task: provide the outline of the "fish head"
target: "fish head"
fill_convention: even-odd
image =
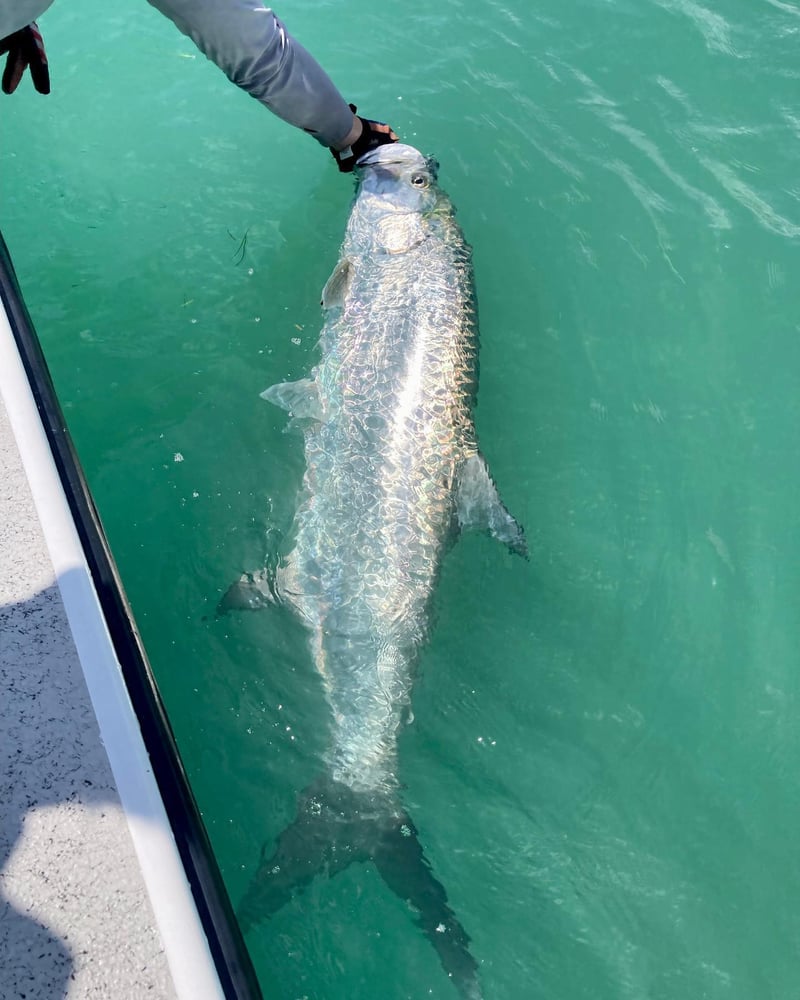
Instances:
[[[425,214],[434,210],[443,196],[436,182],[438,163],[433,159],[425,156],[413,146],[400,143],[382,145],[363,155],[357,162],[356,166],[359,182],[357,200],[363,204],[368,204],[374,213]]]

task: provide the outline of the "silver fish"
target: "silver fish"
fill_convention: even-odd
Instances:
[[[304,424],[306,472],[288,555],[274,568],[242,578],[223,599],[223,607],[256,607],[277,601],[290,607],[308,630],[311,654],[332,712],[325,776],[303,794],[296,819],[279,837],[276,851],[265,858],[238,912],[245,927],[273,913],[320,871],[336,874],[353,861],[373,861],[392,890],[415,907],[419,922],[462,997],[482,995],[467,935],[448,904],[445,890],[433,875],[399,795],[396,740],[409,704],[416,663],[428,630],[430,604],[443,556],[460,529],[487,530],[515,553],[528,555],[523,530],[504,507],[478,448],[472,414],[477,382],[477,328],[471,257],[448,196],[437,185],[437,164],[409,145],[381,145],[359,161],[357,193],[347,226],[341,257],[322,294],[325,320],[320,339],[321,360],[307,379],[272,386],[261,395]]]

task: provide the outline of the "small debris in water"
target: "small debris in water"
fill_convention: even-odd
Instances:
[[[184,461],[184,457],[180,452],[176,452],[174,455],[173,461],[177,463],[182,462]]]

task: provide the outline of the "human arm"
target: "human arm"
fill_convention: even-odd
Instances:
[[[337,149],[347,148],[361,136],[364,120],[357,117],[324,71],[310,54],[289,35],[282,23],[270,9],[262,7],[256,0],[148,0],[151,4],[176,24],[234,83],[287,122],[310,133],[323,145]]]

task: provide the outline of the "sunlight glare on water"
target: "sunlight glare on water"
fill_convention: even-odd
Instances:
[[[800,327],[796,289],[800,219],[797,3],[776,0],[708,6],[694,0],[600,0],[422,4],[311,1],[278,11],[364,114],[386,118],[405,139],[434,155],[474,253],[481,322],[480,441],[508,508],[526,525],[532,560],[513,559],[488,537],[464,536],[446,558],[399,763],[404,799],[428,855],[472,941],[487,1000],[780,999],[797,995],[800,875],[795,859],[800,759],[797,676],[800,464],[796,461]],[[215,619],[218,596],[241,571],[258,568],[289,525],[303,469],[301,437],[258,394],[271,383],[304,376],[316,360],[320,290],[336,262],[352,191],[327,154],[237,91],[146,3],[57,2],[40,21],[50,57],[54,93],[43,99],[26,82],[3,106],[1,221],[231,895],[238,901],[262,851],[294,816],[296,796],[319,772],[327,712],[301,629],[283,612]],[[320,880],[247,938],[267,996],[364,999],[455,996],[428,943],[371,866],[353,866],[332,881]]]

